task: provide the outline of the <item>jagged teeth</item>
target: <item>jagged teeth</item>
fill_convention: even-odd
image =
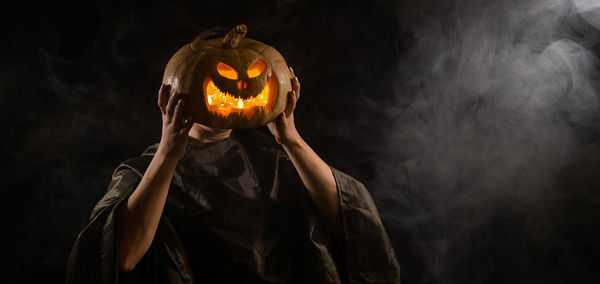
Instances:
[[[245,115],[249,118],[259,112],[267,112],[267,110],[269,88],[267,84],[260,93],[255,96],[245,99],[238,96],[234,96],[226,92],[222,92],[212,81],[208,82],[205,92],[207,99],[208,108],[211,114],[225,118],[232,114]]]

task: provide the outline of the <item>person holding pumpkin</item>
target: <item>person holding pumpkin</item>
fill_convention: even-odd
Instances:
[[[80,233],[69,259],[66,283],[272,283],[399,283],[399,268],[394,252],[370,195],[363,185],[349,176],[327,165],[302,138],[295,127],[293,113],[300,95],[300,82],[291,68],[282,71],[281,65],[286,66],[281,55],[275,61],[265,57],[264,43],[260,45],[263,57],[248,59],[246,75],[241,75],[230,58],[208,66],[216,66],[217,74],[205,75],[200,86],[201,94],[194,96],[191,90],[200,87],[184,75],[173,74],[185,69],[175,55],[169,63],[157,98],[163,121],[160,143],[150,147],[139,157],[125,161],[116,169],[106,194],[93,210],[89,225]],[[225,36],[222,47],[232,50],[241,46],[256,46],[258,42],[243,38],[247,29],[241,24]],[[260,126],[266,124],[279,148],[256,130],[231,131],[235,129]],[[237,85],[237,93],[219,76],[228,79]],[[211,45],[210,40],[198,39],[190,45],[199,43]]]

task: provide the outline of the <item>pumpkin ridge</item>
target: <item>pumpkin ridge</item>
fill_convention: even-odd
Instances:
[[[289,71],[284,58],[274,47],[252,39],[239,37],[239,41],[236,47],[223,48],[223,38],[195,41],[186,45],[174,54],[167,64],[163,78],[163,83],[178,86],[171,91],[185,93],[185,97],[190,100],[185,109],[186,114],[192,115],[194,122],[213,127],[242,129],[263,126],[277,117],[285,108],[288,93],[291,89],[291,83],[289,79]],[[230,81],[218,74],[216,67],[219,62],[227,63],[239,73],[236,80]],[[232,96],[225,101],[223,112],[208,105],[208,96],[214,94],[218,96],[217,91],[224,95]],[[247,70],[258,58],[266,64],[266,69],[259,76],[250,78]],[[237,108],[232,103],[232,98],[243,100],[243,107]],[[210,91],[205,88],[208,77],[213,83]],[[266,95],[269,99],[264,99],[259,95]]]
[[[258,52],[260,55],[263,55],[263,51],[264,52],[269,49],[271,48],[275,49],[271,46],[267,46],[269,45],[266,46]]]

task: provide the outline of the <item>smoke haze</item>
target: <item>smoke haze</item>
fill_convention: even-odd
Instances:
[[[396,102],[387,108],[391,122],[383,151],[377,164],[380,172],[375,182],[385,219],[412,243],[407,247],[418,259],[424,272],[422,280],[441,283],[561,283],[570,279],[587,279],[592,276],[592,252],[580,251],[568,234],[585,233],[568,230],[570,197],[589,198],[587,206],[599,209],[598,192],[577,192],[579,185],[570,183],[574,178],[563,173],[583,152],[598,151],[597,137],[600,126],[597,54],[591,49],[597,47],[599,34],[569,1],[464,1],[406,1],[398,6],[400,26],[412,27],[415,42],[399,62],[394,85]],[[582,224],[598,227],[598,214],[580,217]],[[596,179],[600,170],[596,161],[588,171],[588,178]],[[600,10],[588,10],[587,17],[597,21]]]
[[[600,72],[600,2],[593,0],[463,0],[349,1],[268,0],[153,3],[125,1],[112,5],[100,2],[72,5],[51,2],[34,10],[26,4],[10,9],[7,52],[2,53],[0,101],[6,110],[0,114],[7,123],[1,146],[6,178],[2,180],[3,210],[8,230],[0,270],[0,283],[43,281],[62,284],[67,255],[93,207],[106,190],[112,171],[121,161],[140,154],[146,146],[158,142],[161,124],[156,95],[165,65],[172,54],[203,31],[213,28],[223,32],[240,23],[248,25],[248,36],[271,45],[281,52],[302,82],[302,95],[294,115],[299,132],[325,161],[359,179],[371,190],[400,260],[404,283],[598,283],[600,279],[594,261],[600,258]]]

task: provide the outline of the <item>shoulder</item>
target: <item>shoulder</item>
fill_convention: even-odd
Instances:
[[[141,155],[126,160],[117,166],[112,176],[108,187],[103,197],[96,205],[91,215],[92,218],[97,215],[100,211],[117,203],[133,191],[141,179],[156,151],[157,145],[152,145],[145,150]]]
[[[158,147],[158,143],[146,148],[142,154],[136,157],[131,158],[124,161],[115,169],[114,175],[124,172],[130,171],[135,173],[140,177],[142,177],[150,163],[155,154]]]

